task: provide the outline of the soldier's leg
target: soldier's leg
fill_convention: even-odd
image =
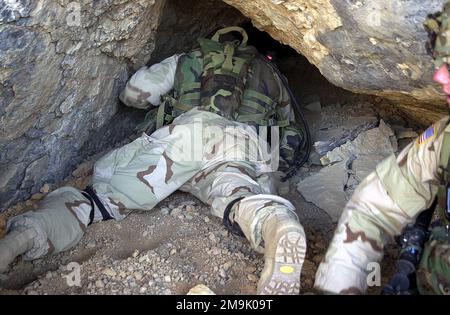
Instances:
[[[368,286],[367,277],[377,263],[381,261],[385,244],[395,236],[400,234],[403,228],[414,221],[419,213],[430,207],[436,196],[439,181],[438,170],[439,159],[442,146],[444,130],[446,126],[446,118],[432,126],[420,137],[404,149],[396,159],[393,155],[379,164],[374,172],[367,176],[360,184],[347,204],[340,219],[335,234],[324,259],[318,269],[316,276],[315,287],[326,292],[344,294],[361,294],[366,292]]]
[[[203,162],[200,157],[197,161],[194,157],[199,155],[192,152],[193,148],[185,144],[191,140],[190,132],[194,128],[194,124],[182,124],[177,125],[169,125],[159,129],[150,136],[144,134],[133,142],[111,152],[98,161],[94,167],[93,186],[97,193],[104,203],[108,205],[111,210],[116,212],[116,219],[126,215],[126,209],[133,210],[150,210],[192,178],[201,168]]]
[[[18,256],[23,254],[25,260],[31,260],[39,258],[49,254],[60,252],[68,249],[77,244],[83,235],[86,228],[89,222],[89,216],[92,208],[90,202],[79,190],[69,187],[64,187],[56,190],[49,194],[40,204],[38,210],[28,212],[10,219],[7,223],[7,230],[8,232],[4,238],[0,239],[0,272],[4,272],[12,261]],[[96,220],[102,217],[97,213]]]
[[[425,295],[450,295],[450,237],[446,228],[442,226],[441,227],[437,227],[432,230],[431,237],[425,246],[419,267],[417,273],[417,283],[420,294]]]
[[[171,125],[160,129],[150,136],[144,135],[131,143],[112,151],[97,162],[94,167],[93,186],[100,203],[106,212],[106,217],[121,220],[132,210],[150,210],[160,201],[176,190],[193,176],[200,169],[201,161],[195,161],[188,156],[184,158],[177,148],[178,134],[186,134],[186,129],[193,126],[177,126]],[[69,249],[78,243],[91,219],[92,197],[88,198],[76,189],[65,187],[57,190],[48,195],[41,203],[39,209],[11,219],[8,223],[8,233],[0,242],[0,272],[4,271],[14,258],[23,253],[25,259],[35,259],[51,253],[55,253]],[[101,212],[98,205],[94,203],[94,218],[93,222],[105,219],[105,215]]]
[[[193,178],[190,184],[192,193],[204,202],[210,204],[212,213],[221,218],[225,217],[224,222],[230,221],[229,225],[240,228],[254,249],[260,250],[264,247],[265,261],[265,266],[258,285],[258,294],[298,294],[300,289],[300,274],[306,251],[306,240],[303,228],[298,221],[294,206],[287,200],[273,194],[270,190],[270,181],[266,180],[263,186],[261,177],[257,178],[252,166],[242,162],[228,162],[211,167],[202,171]]]

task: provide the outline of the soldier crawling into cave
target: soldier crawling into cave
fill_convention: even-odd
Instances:
[[[150,135],[145,133],[134,141],[107,154],[96,163],[91,185],[82,191],[69,187],[62,187],[49,194],[41,203],[39,209],[11,218],[6,224],[7,235],[0,235],[0,272],[4,272],[17,256],[22,255],[27,261],[70,249],[77,244],[90,224],[109,219],[122,220],[133,210],[151,210],[161,201],[178,189],[192,194],[211,207],[212,214],[222,218],[227,228],[246,237],[254,249],[265,252],[265,266],[256,289],[259,294],[298,294],[300,289],[300,275],[306,249],[306,238],[291,202],[275,194],[272,176],[273,164],[269,167],[257,157],[267,154],[268,143],[279,139],[279,146],[272,146],[272,150],[279,150],[281,169],[298,167],[300,157],[306,155],[305,130],[299,122],[299,115],[294,110],[292,93],[288,89],[286,81],[276,68],[252,46],[247,45],[248,37],[243,28],[231,27],[219,31],[210,39],[199,39],[200,48],[185,54],[172,56],[158,64],[140,69],[129,81],[121,95],[121,99],[126,105],[148,110],[155,108],[157,130]],[[241,33],[243,40],[221,41],[222,35],[231,32]],[[259,126],[271,127],[271,139],[258,134]],[[194,142],[189,144],[187,135],[194,135]],[[242,139],[231,143],[226,139]]]

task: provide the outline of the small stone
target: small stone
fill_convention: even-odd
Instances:
[[[191,205],[187,205],[185,209],[187,210],[185,211],[191,213],[195,212],[195,207],[194,207]]]
[[[147,288],[145,287],[141,287],[140,289],[140,293],[143,294],[147,292]]]
[[[104,288],[104,284],[102,280],[98,279],[100,280],[98,280],[95,282],[95,286],[98,288]]]
[[[35,193],[37,194],[33,194],[31,197],[32,200],[41,200],[44,196],[44,194],[40,193]]]
[[[135,279],[138,281],[142,280],[143,277],[141,273],[137,272],[135,272],[134,275]]]
[[[144,231],[142,235],[144,237],[145,237],[150,233],[148,231]]]
[[[247,276],[248,280],[252,281],[253,282],[258,282],[258,277],[256,275],[252,274],[248,274]]]
[[[22,203],[18,203],[17,205],[16,203],[15,210],[18,212],[22,212],[20,211],[24,210],[24,204]]]
[[[88,243],[87,246],[87,247],[91,249],[96,247],[96,242],[94,241],[92,241]]]
[[[202,284],[199,284],[188,291],[187,295],[215,295],[215,293],[210,289],[206,286]]]
[[[133,258],[137,258],[139,255],[139,250],[135,250],[132,255]]]
[[[204,218],[204,222],[207,223],[209,223],[211,220],[210,221],[209,217],[205,216]]]
[[[219,274],[220,277],[225,278],[227,277],[226,271],[224,269],[220,269]]]
[[[110,268],[107,268],[103,270],[102,273],[107,276],[112,277],[114,277],[118,274],[115,271]]]
[[[41,187],[40,191],[41,193],[46,194],[50,192],[51,188],[50,184],[46,183]]]
[[[176,208],[174,208],[171,212],[170,214],[174,217],[177,217],[182,213],[182,209],[178,207]]]
[[[245,269],[246,272],[249,273],[254,273],[256,271],[256,267],[252,266],[247,266]]]
[[[227,271],[232,267],[233,263],[232,261],[230,261],[226,262],[223,266],[223,268],[226,272]]]
[[[209,234],[208,238],[214,243],[218,242],[217,241],[215,236],[212,232],[210,233]]]
[[[170,253],[171,256],[175,255],[177,252],[177,251],[175,248],[171,250]]]
[[[211,250],[212,255],[216,255],[214,256],[220,255],[221,251],[219,248],[215,247]]]
[[[150,259],[148,255],[144,255],[139,258],[139,263],[143,263],[144,261],[146,262],[150,262]]]
[[[372,45],[376,46],[378,43],[377,39],[373,37],[369,37],[369,41],[373,44]]]
[[[27,208],[28,207],[32,207],[33,206],[33,202],[30,200],[26,200],[25,204]]]
[[[171,277],[169,276],[165,276],[164,279],[165,282],[170,283],[171,281]]]
[[[192,220],[193,218],[193,216],[189,214],[186,214],[185,217],[187,220]]]
[[[166,207],[162,207],[164,208],[161,208],[161,214],[164,215],[169,215],[170,211],[170,209]]]
[[[45,277],[47,278],[45,279],[51,279],[53,276],[51,271],[49,271],[47,272]]]

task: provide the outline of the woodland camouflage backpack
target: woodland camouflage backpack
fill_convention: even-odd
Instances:
[[[258,53],[257,49],[247,45],[248,37],[247,33],[241,27],[229,27],[218,31],[211,39],[199,39],[200,48],[181,56],[178,61],[173,92],[168,95],[163,96],[163,101],[158,110],[157,117],[157,128],[172,121],[176,117],[196,106],[216,113],[226,118],[256,126],[280,126],[280,156],[285,163],[281,163],[282,169],[294,166],[301,155],[306,146],[305,131],[297,122],[291,103],[291,97],[282,80],[267,59]],[[242,41],[226,42],[220,42],[220,36],[230,32],[239,32],[243,37]]]

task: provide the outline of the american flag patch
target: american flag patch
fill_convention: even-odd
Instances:
[[[435,128],[436,127],[432,126],[430,127],[422,133],[422,134],[418,139],[418,144],[422,144],[426,142],[426,141],[434,136],[435,132]]]

